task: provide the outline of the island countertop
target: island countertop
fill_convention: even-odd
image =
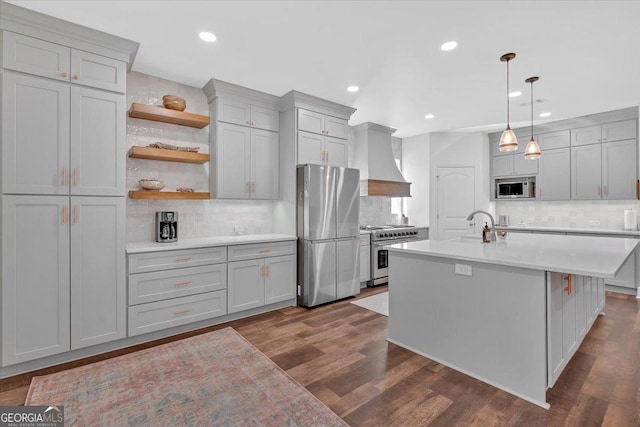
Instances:
[[[505,240],[488,243],[482,243],[480,236],[465,237],[449,240],[428,240],[385,246],[390,251],[394,251],[476,262],[494,264],[540,270],[605,278],[613,278],[626,260],[631,255],[638,244],[638,239],[625,238],[510,233]]]

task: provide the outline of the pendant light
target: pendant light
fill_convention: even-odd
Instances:
[[[533,83],[539,80],[539,77],[535,76],[529,78],[524,81],[531,84],[531,138],[527,145],[525,149],[525,155],[524,155],[526,159],[534,160],[540,158],[541,154],[541,150],[538,144],[535,140],[533,134]]]
[[[503,152],[507,152],[516,151],[518,147],[518,142],[515,133],[511,129],[509,123],[509,61],[515,58],[516,54],[514,53],[508,53],[501,56],[500,60],[507,63],[507,126],[504,132],[502,133],[499,144],[499,150]]]

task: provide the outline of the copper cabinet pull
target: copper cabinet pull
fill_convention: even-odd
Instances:
[[[245,124],[249,125],[252,123],[249,121],[245,121]]]
[[[251,123],[252,126],[255,126],[256,124],[255,120],[254,122],[253,120]]]
[[[79,75],[75,74],[71,77],[75,80],[78,80],[79,79]]]
[[[65,78],[68,77],[68,73],[66,72],[62,72],[61,75],[61,77]]]
[[[175,261],[178,262],[186,262],[191,261],[191,257],[183,257],[181,258],[176,258]]]
[[[79,169],[75,168],[73,170],[73,186],[77,186],[78,184],[78,170]]]
[[[269,277],[270,275],[270,265],[267,265],[266,268],[266,276]]]
[[[268,248],[263,249],[259,250],[259,253],[269,253],[271,250]]]
[[[62,185],[65,186],[67,185],[67,174],[66,167],[63,167],[62,170]]]
[[[67,224],[67,205],[63,205],[62,208],[62,224]]]
[[[184,280],[186,281],[179,282],[174,285],[176,287],[182,287],[187,286],[192,283],[190,280]]]
[[[75,205],[73,207],[73,218],[72,220],[73,224],[77,224],[79,222],[79,218],[78,207],[79,206]]]
[[[265,276],[265,270],[263,265],[260,269],[260,276],[264,278]]]
[[[174,315],[179,315],[186,314],[192,311],[191,309],[186,309],[182,310],[176,311],[175,310]]]
[[[567,286],[564,290],[567,292],[567,295],[572,295],[572,276],[573,275],[569,274],[563,279],[567,281]]]

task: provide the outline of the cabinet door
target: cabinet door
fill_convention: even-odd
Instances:
[[[265,304],[269,304],[289,300],[293,301],[295,297],[296,279],[296,255],[288,255],[279,257],[265,258],[265,265],[266,270],[265,279]]]
[[[251,129],[246,127],[223,123],[218,124],[216,151],[217,195],[218,198],[249,198],[250,180],[250,151],[251,145],[250,141]]]
[[[597,126],[592,126],[574,129],[571,129],[571,146],[577,146],[595,144],[602,142],[602,129],[601,125],[595,125]]]
[[[548,283],[547,286],[549,296],[547,302],[548,306],[547,315],[548,326],[547,330],[548,364],[548,384],[551,388],[559,376],[567,362],[563,347],[563,291],[562,274],[549,272],[547,276]]]
[[[265,295],[264,278],[266,274],[263,259],[256,259],[252,260],[232,262],[228,263],[228,313],[233,313],[257,307],[263,306],[265,301]]]
[[[126,65],[124,62],[98,55],[73,49],[71,51],[71,82],[96,88],[108,90],[124,94],[126,91]]]
[[[514,165],[514,159],[513,155],[505,155],[501,156],[496,156],[491,158],[492,163],[491,168],[492,173],[492,177],[509,176],[513,175]]]
[[[71,197],[71,350],[77,349],[126,337],[126,292],[125,239],[126,225],[124,197]]]
[[[260,130],[251,130],[251,169],[252,192],[251,197],[257,199],[278,199],[279,190],[279,138],[278,133]]]
[[[637,141],[633,139],[623,141],[604,143],[602,145],[602,193],[603,199],[620,200],[629,199],[636,199],[637,161],[636,151]]]
[[[3,68],[27,73],[58,80],[70,81],[70,48],[30,37],[6,31],[2,33],[3,40],[2,57],[2,64]]]
[[[251,104],[233,98],[223,97],[225,98],[218,97],[217,102],[218,104],[217,109],[218,115],[217,120],[219,121],[242,125],[247,126],[251,126]]]
[[[570,174],[571,176],[570,148],[564,148],[545,151],[539,160],[539,173],[537,176],[537,196],[538,200],[570,200],[571,195]]]
[[[576,303],[575,305],[576,309],[576,320],[575,322],[577,339],[579,340],[585,335],[587,326],[587,321],[584,306],[585,299],[584,294],[584,276],[574,276],[573,289],[574,296]]]
[[[251,105],[250,107],[251,113],[251,125],[256,128],[273,131],[279,131],[279,111],[263,107]]]
[[[523,176],[536,175],[538,172],[538,159],[526,159],[523,154],[513,154],[514,160],[514,174],[517,175],[525,175]]]
[[[326,162],[328,165],[340,167],[348,167],[348,150],[347,141],[345,140],[329,137],[324,137],[325,156]]]
[[[348,121],[343,119],[329,116],[325,116],[325,124],[324,129],[326,135],[334,138],[347,139],[348,137]]]
[[[570,130],[565,130],[561,131],[547,133],[538,135],[538,143],[542,151],[546,153],[548,150],[569,147],[571,142],[570,137]]]
[[[4,193],[23,194],[68,194],[69,190],[70,108],[69,84],[10,72],[4,72],[2,78],[2,189]]]
[[[322,114],[299,108],[298,111],[298,130],[303,131],[310,132],[318,134],[324,134],[325,128],[325,116]]]
[[[360,282],[368,281],[371,279],[370,266],[370,245],[361,245],[359,251],[359,259],[360,263],[359,267],[360,275]]]
[[[637,136],[637,124],[636,120],[628,120],[624,121],[602,124],[602,142],[610,142],[631,139],[635,139]]]
[[[601,162],[602,158],[601,151],[601,144],[593,144],[584,146],[572,147],[571,152],[571,200],[578,200],[601,199]]]
[[[64,352],[70,350],[69,317],[70,269],[69,216],[68,196],[2,196],[2,365],[6,366]]]
[[[125,99],[123,95],[116,94],[90,88],[75,86],[71,88],[71,165],[70,178],[72,195],[125,196],[125,151],[126,120]]]
[[[324,158],[323,154],[324,148],[324,139],[322,136],[304,132],[298,132],[298,164],[324,164]]]

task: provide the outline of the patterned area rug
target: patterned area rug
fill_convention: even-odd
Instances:
[[[141,426],[211,426],[215,425],[290,426],[347,426],[342,420],[319,400],[282,370],[231,327],[50,375],[32,378],[25,405],[64,405],[65,425],[116,426],[132,425]]]

